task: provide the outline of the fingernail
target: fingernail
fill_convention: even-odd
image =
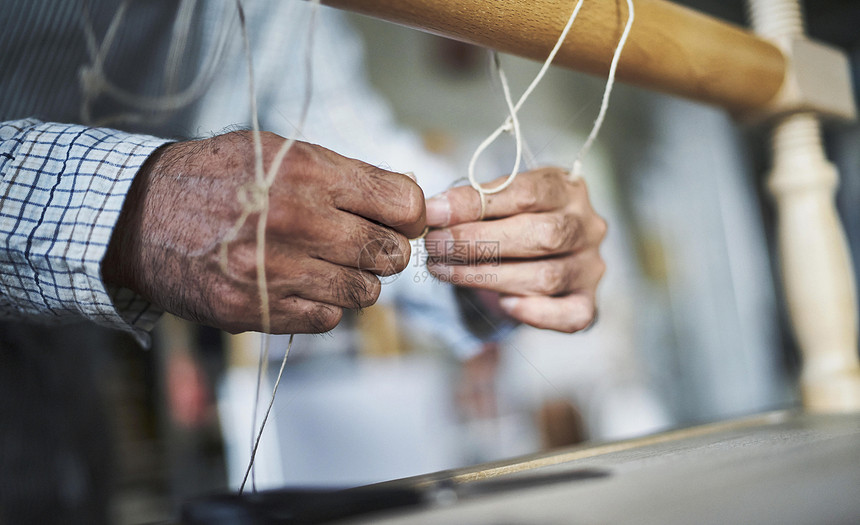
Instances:
[[[431,198],[426,201],[426,217],[427,225],[433,227],[438,227],[445,226],[450,222],[451,212],[450,204],[446,195],[442,194]]]
[[[520,301],[520,297],[507,296],[509,297],[503,297],[499,299],[499,304],[503,310],[510,314],[516,306]]]
[[[449,230],[431,230],[425,238],[425,249],[429,257],[440,257],[446,255],[453,243],[452,242],[453,238]]]

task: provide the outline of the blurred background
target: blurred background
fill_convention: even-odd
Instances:
[[[296,337],[259,452],[254,480],[257,489],[303,485],[352,486],[589,442],[619,439],[797,405],[798,356],[787,327],[773,247],[773,216],[763,183],[769,164],[764,128],[740,126],[721,110],[616,84],[604,127],[584,168],[594,207],[611,225],[601,252],[609,267],[599,290],[599,321],[585,333],[566,335],[511,325],[474,307],[477,302],[427,278],[417,242],[409,269],[385,284],[380,304],[349,316],[329,335]],[[296,129],[305,79],[304,58],[307,27],[314,27],[313,100],[302,138],[389,169],[415,172],[428,197],[463,178],[471,152],[506,116],[500,85],[487,51],[371,19],[322,8],[314,24],[306,2],[256,2],[247,6],[263,127],[289,137]],[[111,523],[143,523],[171,517],[185,497],[239,487],[251,447],[260,335],[229,336],[166,316],[157,328],[152,349],[144,351],[123,336],[84,326],[39,343],[52,349],[52,372],[33,363],[32,374],[76,370],[53,387],[58,399],[73,391],[79,403],[62,408],[34,391],[29,407],[51,405],[65,414],[88,413],[87,438],[70,423],[53,433],[59,443],[76,437],[100,449],[82,456],[101,465],[88,471],[110,503]],[[520,114],[530,166],[570,165],[596,117],[604,85],[602,79],[553,68]],[[247,84],[241,47],[230,45],[210,86],[194,107],[156,124],[118,123],[122,127],[182,137],[205,136],[247,122]],[[828,150],[842,177],[838,200],[856,265],[860,254],[860,125],[830,122],[826,127]],[[856,73],[860,68],[860,4],[828,0],[806,4],[810,36],[848,50]],[[200,2],[193,54],[205,57],[223,22],[220,3]],[[478,165],[483,181],[504,174],[514,162],[513,140],[501,140]],[[504,55],[501,60],[515,96],[531,81],[540,64]],[[690,0],[681,3],[743,25],[742,1]],[[270,337],[270,361],[262,383],[258,421],[269,398],[287,338]],[[21,390],[10,377],[4,388]]]

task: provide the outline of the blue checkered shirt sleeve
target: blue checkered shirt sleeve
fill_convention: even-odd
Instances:
[[[108,288],[101,278],[101,262],[133,178],[150,154],[168,141],[153,137],[77,125],[49,123],[29,119],[0,123],[0,287],[0,318],[26,318],[54,322],[86,318],[103,325],[129,331],[145,344],[148,331],[162,313],[130,290]]]

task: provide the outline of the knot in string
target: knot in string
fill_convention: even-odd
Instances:
[[[269,189],[267,185],[260,184],[256,182],[249,182],[237,188],[237,199],[244,213],[251,214],[261,212],[266,209],[269,195]]]

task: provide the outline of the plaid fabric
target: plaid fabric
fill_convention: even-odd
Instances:
[[[135,175],[151,153],[168,141],[145,135],[135,135],[113,130],[64,124],[48,123],[28,119],[0,123],[0,252],[0,318],[32,318],[55,322],[85,317],[100,324],[132,332],[144,345],[148,340],[147,332],[162,313],[130,290],[107,288],[101,279],[100,266],[127,192]]]

